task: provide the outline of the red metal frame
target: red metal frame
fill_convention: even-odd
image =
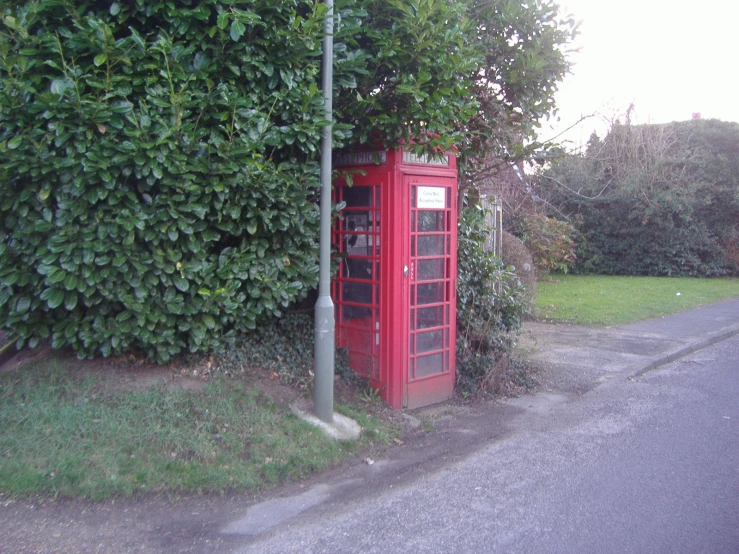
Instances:
[[[339,271],[334,281],[333,296],[336,306],[337,346],[348,349],[351,368],[368,381],[393,408],[416,407],[441,401],[452,396],[455,380],[457,216],[457,181],[456,160],[452,154],[433,161],[399,149],[385,152],[361,152],[342,156],[337,167],[352,174],[352,187],[342,177],[335,182],[334,200],[348,203],[333,230],[334,244],[339,254]],[[419,207],[418,191],[437,196]],[[444,199],[438,198],[443,189]]]

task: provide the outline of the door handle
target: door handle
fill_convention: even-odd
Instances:
[[[409,266],[405,265],[403,271],[403,275],[404,277],[408,277],[408,267]]]

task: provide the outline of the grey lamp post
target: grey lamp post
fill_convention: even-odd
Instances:
[[[315,307],[314,388],[314,397],[315,411],[318,418],[327,423],[333,423],[334,367],[335,337],[335,325],[334,306],[330,294],[330,242],[331,220],[331,188],[332,126],[330,122],[322,130],[320,180],[321,178],[320,227],[319,296]],[[325,34],[323,42],[322,63],[322,84],[325,106],[325,120],[332,122],[333,40],[333,0],[326,0],[327,11],[325,21]]]

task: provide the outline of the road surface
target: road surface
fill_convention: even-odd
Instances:
[[[739,553],[739,337],[734,337],[633,379],[615,376],[575,400],[550,391],[509,402],[522,410],[508,422],[508,434],[474,453],[407,482],[389,483],[336,500],[321,484],[299,497],[252,507],[246,515],[227,524],[223,531],[241,536],[250,543],[237,550],[244,553],[324,552],[328,553],[463,552],[548,553]],[[298,515],[280,521],[285,506],[293,506]]]

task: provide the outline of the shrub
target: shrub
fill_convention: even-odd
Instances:
[[[0,44],[0,280],[0,321],[21,347],[51,336],[54,347],[71,346],[83,357],[140,349],[161,362],[184,349],[195,351],[212,349],[239,330],[253,328],[261,318],[277,315],[317,282],[316,242],[318,214],[312,196],[319,177],[315,154],[323,118],[322,98],[318,86],[324,5],[300,0],[265,2],[192,1],[76,2],[69,0],[44,0],[4,5]]]
[[[532,255],[523,242],[517,237],[503,230],[502,234],[501,257],[504,266],[513,266],[517,277],[524,288],[527,304],[527,308],[533,306],[537,292],[537,277]]]
[[[315,234],[318,214],[312,196],[319,177],[316,157],[324,112],[318,83],[325,3],[311,0],[145,0],[117,1],[29,0],[1,4],[0,41],[0,325],[23,346],[50,337],[54,347],[70,346],[82,356],[140,350],[162,362],[184,349],[205,352],[271,316],[279,316],[286,305],[304,295],[317,279]],[[568,69],[564,48],[574,34],[574,21],[559,15],[556,5],[474,4],[465,0],[416,2],[341,0],[336,2],[335,79],[336,101],[334,136],[336,148],[355,131],[358,142],[381,138],[391,147],[417,136],[416,150],[446,149],[459,142],[462,163],[487,147],[508,152],[535,128],[535,121],[553,106],[552,90]]]
[[[576,260],[576,244],[573,238],[576,232],[575,227],[570,223],[545,216],[541,214],[530,214],[522,222],[523,232],[521,237],[531,252],[535,266],[540,270],[567,273]]]
[[[526,305],[523,287],[515,275],[513,266],[504,267],[501,259],[483,250],[488,231],[485,225],[484,210],[477,206],[465,208],[459,221],[458,276],[457,293],[457,343],[456,347],[458,384],[461,391],[472,392],[477,390],[478,385],[495,367],[497,362],[512,350],[517,334],[521,327]]]
[[[543,173],[539,191],[558,211],[576,218],[579,231],[575,272],[627,275],[682,276],[714,277],[739,274],[735,246],[739,234],[739,124],[714,120],[693,120],[659,125],[614,125],[602,140],[593,135],[584,154],[567,156]]]
[[[208,357],[221,372],[237,373],[245,368],[254,367],[266,369],[274,373],[284,382],[302,389],[307,388],[313,378],[314,362],[314,318],[312,314],[289,311],[280,318],[272,318],[262,321],[257,328],[239,334],[233,344],[217,354]],[[349,366],[348,352],[344,349],[337,349],[335,363],[336,374],[348,382],[365,385],[366,381],[358,377]]]

